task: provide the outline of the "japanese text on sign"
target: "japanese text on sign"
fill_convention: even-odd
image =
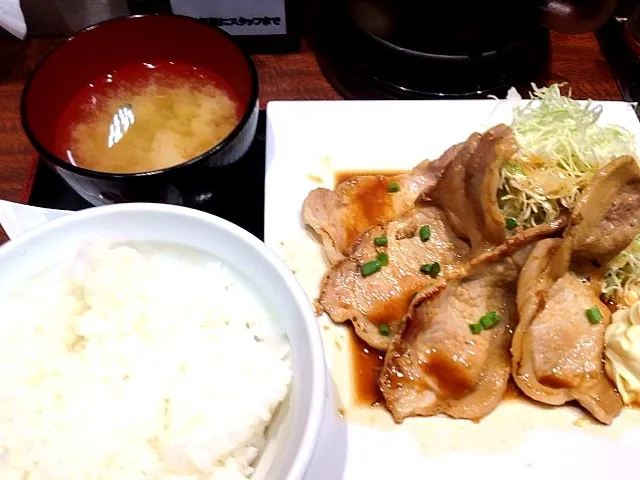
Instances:
[[[273,25],[277,26],[281,24],[282,19],[279,17],[258,17],[248,18],[240,16],[242,17],[226,17],[228,18],[215,17],[203,18],[199,19],[207,23],[218,27],[229,26],[255,26],[262,25],[266,26]]]
[[[190,16],[201,20],[224,30],[233,35],[285,35],[287,31],[285,8],[285,0],[170,0],[173,13]]]

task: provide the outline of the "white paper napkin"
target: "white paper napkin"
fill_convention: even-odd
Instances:
[[[14,239],[23,233],[35,227],[66,215],[73,213],[72,211],[48,209],[0,200],[0,224],[7,234],[10,239]]]
[[[27,31],[26,23],[19,0],[0,0],[0,27],[2,27],[13,35],[21,39],[25,38]]]

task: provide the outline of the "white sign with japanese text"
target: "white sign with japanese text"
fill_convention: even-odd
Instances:
[[[205,20],[210,23],[223,29],[233,35],[286,35],[285,0],[171,0],[171,4],[173,13],[189,16]]]

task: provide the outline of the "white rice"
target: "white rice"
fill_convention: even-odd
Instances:
[[[123,480],[146,479],[168,480],[249,479],[254,461],[264,446],[265,430],[292,382],[286,337],[273,327],[271,316],[261,299],[219,262],[160,250],[158,254],[125,246],[90,245],[67,270],[61,268],[43,275],[0,304],[0,480]]]

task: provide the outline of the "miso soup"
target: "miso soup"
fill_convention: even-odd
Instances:
[[[229,88],[210,72],[177,62],[158,63],[127,66],[92,82],[77,95],[68,107],[61,120],[57,137],[57,153],[72,164],[96,171],[116,173],[137,173],[162,169],[183,163],[207,151],[222,141],[239,124],[240,116],[238,104]]]

